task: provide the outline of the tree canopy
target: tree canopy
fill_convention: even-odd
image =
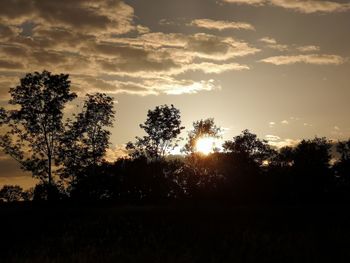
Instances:
[[[76,115],[74,120],[69,119],[65,127],[65,131],[62,135],[61,142],[61,148],[59,162],[63,164],[63,167],[60,171],[62,176],[66,178],[69,177],[74,181],[78,175],[83,173],[85,169],[89,167],[93,169],[102,162],[104,156],[109,145],[110,131],[107,129],[113,126],[115,114],[113,107],[113,98],[101,93],[94,94],[87,94],[84,103],[82,111]]]
[[[10,89],[10,94],[11,98],[9,104],[13,105],[16,109],[7,111],[1,110],[2,119],[3,125],[6,125],[7,133],[1,136],[0,145],[4,151],[18,161],[24,169],[32,172],[33,176],[37,177],[42,181],[53,185],[53,173],[52,169],[59,152],[59,141],[63,131],[63,110],[66,104],[75,98],[76,94],[70,91],[70,86],[69,75],[65,74],[60,74],[56,75],[44,70],[42,73],[37,72],[28,74],[20,80],[20,85]]]
[[[193,122],[193,129],[188,133],[188,137],[187,142],[183,148],[184,152],[189,153],[194,153],[196,150],[196,144],[198,139],[202,137],[205,137],[220,138],[220,136],[221,128],[216,125],[213,118],[208,118],[206,119]]]
[[[136,143],[129,142],[126,148],[132,151],[132,156],[144,156],[150,159],[161,159],[173,149],[177,146],[178,138],[177,138],[181,132],[185,128],[181,126],[181,120],[180,111],[172,105],[162,105],[157,107],[153,110],[149,110],[147,116],[147,120],[142,124],[140,124],[140,128],[141,128],[145,131],[146,135],[142,137],[136,137]]]

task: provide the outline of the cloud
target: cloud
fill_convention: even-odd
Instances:
[[[220,84],[216,81],[212,79],[206,80],[196,81],[189,79],[181,79],[179,80],[172,77],[162,77],[143,79],[136,81],[105,80],[97,77],[87,76],[77,76],[73,84],[74,90],[80,94],[87,91],[92,92],[101,91],[110,94],[120,94],[124,93],[144,96],[165,94],[170,95],[193,94],[203,91],[207,91],[220,90],[221,88]]]
[[[204,19],[194,19],[190,24],[190,25],[202,28],[218,30],[220,31],[230,29],[236,29],[251,30],[255,30],[254,26],[248,23],[240,22],[236,22],[220,20]]]
[[[299,63],[309,64],[320,65],[340,65],[345,63],[346,59],[340,56],[336,55],[329,55],[310,54],[306,55],[295,55],[281,56],[277,56],[266,58],[259,61],[262,62],[277,65],[287,65]]]
[[[25,189],[27,189],[34,186],[39,181],[36,179],[32,178],[32,176],[30,172],[24,172],[24,171],[20,169],[20,165],[14,160],[12,159],[7,155],[0,151],[0,188],[4,185],[19,185]]]
[[[136,29],[133,23],[134,9],[120,0],[98,0],[94,1],[80,0],[71,1],[67,0],[53,1],[55,0],[9,0],[0,2],[0,16],[6,20],[10,20],[19,24],[29,21],[39,24],[50,26],[72,29],[79,29],[80,32],[102,35],[107,34],[122,34]]]
[[[269,144],[270,145],[277,148],[278,149],[285,147],[294,147],[298,145],[299,144],[301,140],[297,139],[290,139],[286,138],[288,139],[283,139],[271,140],[268,142]]]
[[[261,5],[265,4],[266,1],[264,0],[223,0],[223,2],[230,3],[239,4],[256,5]]]
[[[192,64],[188,65],[188,66],[183,68],[184,72],[189,71],[202,71],[203,73],[210,74],[219,74],[230,71],[236,71],[247,70],[250,68],[246,65],[242,65],[237,63],[219,64],[212,63],[206,62],[202,62],[204,63]]]
[[[202,33],[194,34],[151,32],[150,28],[135,22],[134,9],[121,0],[98,0],[94,1],[82,0],[71,1],[67,0],[58,1],[48,0],[9,0],[7,4],[0,2],[0,72],[13,72],[18,78],[28,72],[47,70],[55,72],[65,72],[70,73],[76,91],[80,93],[91,91],[107,91],[111,93],[148,94],[167,94],[194,93],[203,90],[214,90],[218,86],[212,84],[211,80],[215,75],[231,71],[249,70],[249,66],[231,61],[239,57],[255,54],[260,51],[246,42],[235,38]],[[251,25],[245,23],[199,19],[193,23],[203,26],[211,24],[218,29],[230,28],[253,29]],[[194,72],[203,73],[202,81],[197,81],[190,79],[183,79],[180,75],[187,72]],[[3,80],[10,76],[5,74],[0,83],[6,86],[11,82]],[[0,100],[4,99],[6,95],[0,88]],[[156,87],[150,85],[151,80],[155,83]],[[106,78],[111,75],[113,80]],[[88,79],[92,84],[86,83]]]
[[[276,39],[269,37],[263,37],[258,40],[266,45],[266,47],[280,51],[286,51],[294,49],[295,50],[301,52],[313,52],[320,51],[320,47],[315,45],[307,45],[303,46],[291,45],[282,44],[278,43]]]
[[[259,40],[259,41],[269,44],[277,44],[277,41],[273,38],[268,37],[264,37],[260,39]]]
[[[272,121],[270,122],[269,123],[269,127],[271,128],[275,127],[276,123]]]
[[[0,20],[0,40],[7,40],[12,37],[13,37],[21,32],[22,31],[18,28],[14,26],[10,25],[5,25],[5,22],[1,21],[1,18]]]
[[[298,12],[307,14],[319,12],[324,13],[345,12],[350,10],[350,3],[342,3],[329,1],[313,0],[222,0],[223,2],[237,4],[242,4],[258,6],[264,6],[268,5],[275,6],[287,9],[290,9]]]
[[[288,45],[278,44],[276,40],[273,38],[268,37],[264,37],[264,38],[259,39],[259,41],[265,43],[268,48],[269,46],[269,48],[281,51],[285,51],[289,49]]]
[[[207,59],[218,60],[227,60],[231,58],[239,57],[254,54],[260,51],[259,49],[249,46],[246,42],[240,41],[230,37],[222,37],[200,33],[194,35],[186,45],[186,49],[192,53],[192,55]]]
[[[125,147],[125,145],[117,145],[113,148],[115,149],[107,148],[105,156],[105,160],[109,162],[114,162],[121,158],[125,158],[128,157],[129,152],[128,151]]]
[[[303,46],[297,47],[297,51],[298,50],[302,52],[311,52],[320,51],[320,47],[319,46],[311,45],[306,45],[308,46]]]
[[[4,101],[8,101],[10,99],[9,92],[10,87],[13,87],[18,81],[18,77],[11,74],[5,74],[5,72],[1,74],[0,75],[0,102]],[[7,73],[9,73],[8,71]]]
[[[330,133],[331,133],[331,135],[339,138],[340,137],[344,136],[344,134],[342,130],[339,126],[334,126]]]
[[[3,60],[5,59],[0,59],[0,69],[5,69],[10,70],[14,69],[18,70],[19,69],[23,69],[24,67],[22,63],[13,61]]]
[[[314,0],[270,0],[269,2],[273,5],[274,5],[288,9],[290,9],[303,13],[310,13],[321,12],[325,13],[338,12],[350,11],[350,4],[348,3],[341,3],[328,1]]]
[[[266,140],[271,141],[279,141],[281,138],[279,136],[273,135],[267,135],[265,136]]]
[[[295,147],[299,142],[300,144],[300,140],[296,139],[283,139],[280,137],[276,135],[266,135],[265,138],[268,142],[268,144],[279,149],[287,146],[291,147]]]
[[[170,87],[168,83],[163,83],[163,86],[160,86],[161,91],[163,88],[165,93],[170,95],[191,94],[195,94],[201,91],[210,91],[214,90],[221,89],[221,86],[216,83],[215,80],[211,79],[207,81],[201,80],[203,81],[197,81],[197,82],[186,80],[179,81],[176,83],[172,83]]]

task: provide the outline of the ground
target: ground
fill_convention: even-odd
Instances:
[[[51,205],[13,204],[15,205],[0,205],[0,237],[1,247],[0,262],[124,262],[157,262],[161,263],[174,262],[299,262],[350,262],[350,215],[348,207],[340,206],[266,207],[235,207],[211,205],[203,206],[189,205],[155,206],[123,206],[107,204],[81,205]]]

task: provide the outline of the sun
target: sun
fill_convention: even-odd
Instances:
[[[213,152],[215,147],[215,138],[211,137],[202,137],[198,139],[196,143],[196,151],[201,153],[205,155],[207,155]]]

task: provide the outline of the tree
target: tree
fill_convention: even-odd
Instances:
[[[0,137],[0,145],[5,152],[11,156],[21,164],[22,169],[32,172],[33,176],[50,185],[54,185],[53,174],[54,159],[56,161],[59,151],[59,139],[63,130],[63,125],[62,121],[64,108],[67,103],[75,98],[77,94],[70,92],[70,86],[69,75],[65,74],[54,75],[47,71],[30,73],[20,80],[20,85],[10,89],[11,100],[8,102],[17,109],[7,111],[1,110],[1,118],[3,123],[6,127],[7,132]]]
[[[7,202],[11,202],[18,201],[22,200],[23,196],[23,190],[20,186],[16,185],[4,185],[2,189],[0,191],[0,200]]]
[[[167,105],[157,106],[154,110],[149,110],[147,115],[147,119],[144,124],[140,124],[140,128],[144,129],[147,135],[146,135],[141,138],[136,136],[136,143],[129,142],[127,145],[127,149],[132,151],[132,156],[134,157],[145,156],[150,159],[157,160],[162,159],[170,150],[175,148],[178,142],[177,138],[178,136],[184,128],[181,125],[180,115],[180,111],[172,105],[170,107]]]
[[[241,135],[234,137],[232,141],[226,141],[223,146],[224,150],[226,151],[240,156],[247,160],[251,160],[261,166],[265,160],[266,161],[271,157],[274,152],[272,148],[268,144],[266,140],[260,140],[257,135],[252,133],[248,130],[244,130]]]
[[[337,146],[337,151],[340,155],[341,156],[340,160],[344,162],[350,162],[350,138],[348,141],[338,142]]]
[[[336,162],[334,166],[336,174],[342,179],[343,183],[350,185],[350,140],[347,141],[339,142],[337,145],[337,151],[340,155],[340,159]]]
[[[60,162],[64,165],[64,168],[60,170],[62,177],[72,177],[74,180],[81,173],[85,171],[89,168],[95,169],[102,161],[109,144],[110,134],[109,127],[112,127],[115,115],[113,98],[101,93],[97,93],[95,94],[87,94],[85,102],[81,113],[77,114],[74,121],[69,120],[66,126],[66,130],[62,137],[61,142]]]
[[[221,128],[215,125],[214,119],[213,118],[209,118],[207,119],[201,120],[194,122],[193,123],[193,130],[188,133],[188,138],[187,142],[184,147],[183,151],[187,153],[194,153],[196,150],[196,143],[199,138],[208,136],[206,137],[220,138],[220,136]]]
[[[335,163],[333,167],[336,177],[338,184],[337,183],[338,191],[339,192],[341,192],[349,198],[350,190],[349,192],[350,186],[350,139],[347,141],[338,142],[336,146],[337,151],[340,156],[340,157]]]
[[[298,144],[294,150],[294,167],[297,169],[310,172],[310,176],[318,176],[329,171],[331,158],[330,150],[332,143],[325,138],[319,138],[317,137],[311,140],[303,140]]]
[[[330,151],[332,143],[325,138],[317,138],[317,137],[311,140],[303,140],[298,144],[294,150],[293,170],[296,186],[302,198],[311,200],[319,197],[320,194],[324,193],[330,181],[330,166],[331,156]]]
[[[272,165],[276,167],[285,168],[289,168],[293,165],[294,161],[294,150],[292,147],[288,146],[283,146],[285,147],[280,148],[277,153],[272,160]]]

